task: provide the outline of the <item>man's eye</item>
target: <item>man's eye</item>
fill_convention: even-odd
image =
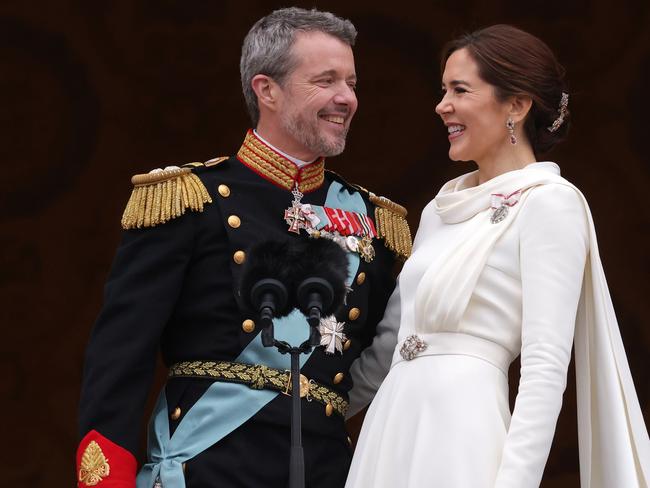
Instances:
[[[333,79],[331,78],[324,78],[317,81],[317,84],[325,86],[328,86],[332,84],[333,83]]]
[[[455,93],[460,94],[465,93],[468,91],[464,88],[460,87],[457,87],[454,89]]]
[[[348,86],[354,91],[356,91],[357,87],[356,83],[348,83]]]

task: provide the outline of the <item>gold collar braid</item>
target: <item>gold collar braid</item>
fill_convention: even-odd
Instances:
[[[324,158],[319,158],[314,162],[300,168],[294,163],[265,144],[255,136],[253,131],[249,130],[238,152],[237,156],[240,161],[258,174],[276,185],[291,191],[297,183],[301,193],[307,193],[320,187],[324,181]]]

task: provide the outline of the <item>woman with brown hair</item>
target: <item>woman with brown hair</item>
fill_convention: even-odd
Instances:
[[[385,373],[381,358],[392,357],[390,369],[366,416],[346,487],[530,488],[539,486],[555,431],[574,340],[575,345],[582,487],[599,488],[647,487],[650,480],[650,442],[630,373],[599,256],[593,222],[586,200],[577,188],[560,176],[559,165],[539,159],[567,135],[569,123],[569,97],[562,68],[547,45],[537,38],[511,26],[495,25],[452,41],[443,49],[442,101],[435,107],[448,132],[451,160],[475,162],[479,169],[446,183],[423,212],[412,255],[405,265],[381,326],[385,332],[354,366],[353,377],[378,385]],[[513,413],[509,411],[507,371],[511,362],[521,355],[521,378]],[[388,348],[390,333],[398,330],[396,348]],[[353,413],[363,407],[363,401],[351,406]],[[374,392],[366,392],[366,403]]]

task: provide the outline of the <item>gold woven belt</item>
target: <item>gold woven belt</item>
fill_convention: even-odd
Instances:
[[[217,381],[234,382],[248,385],[251,389],[268,389],[282,392],[287,395],[292,395],[291,372],[268,367],[264,365],[254,365],[242,363],[223,361],[186,361],[174,364],[169,370],[169,378],[187,377],[194,378],[209,378]],[[327,407],[331,405],[334,411],[344,417],[348,407],[348,402],[341,396],[327,387],[307,378],[300,374],[300,397],[305,397],[309,401],[315,400]]]

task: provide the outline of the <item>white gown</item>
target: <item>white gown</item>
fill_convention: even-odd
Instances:
[[[449,182],[423,212],[412,255],[404,266],[376,340],[352,368],[355,387],[351,396],[351,415],[368,403],[390,364],[390,369],[367,413],[345,488],[534,488],[540,484],[562,402],[579,306],[590,286],[582,286],[590,252],[598,255],[589,212],[581,194],[559,177],[559,168],[553,163],[536,163],[476,186],[476,172]],[[622,385],[611,386],[623,399],[610,408],[637,408],[634,412],[622,411],[620,421],[613,421],[621,436],[622,454],[614,450],[603,453],[598,440],[585,442],[584,429],[604,421],[595,414],[581,415],[581,485],[593,488],[646,487],[650,460],[650,444],[633,388],[630,399],[631,378],[624,364]],[[521,354],[521,379],[512,418],[509,410],[507,370],[512,360]],[[515,190],[523,191],[506,201],[510,213],[503,222],[491,223],[490,194],[502,192],[507,196]],[[415,334],[428,345],[412,360],[404,360],[399,351],[406,338]],[[586,400],[603,394],[593,386],[586,393],[579,391],[579,409]],[[612,470],[603,469],[596,463],[613,454]],[[593,373],[594,364],[584,366],[587,380],[579,381],[579,390]],[[394,333],[399,323],[396,348]]]

